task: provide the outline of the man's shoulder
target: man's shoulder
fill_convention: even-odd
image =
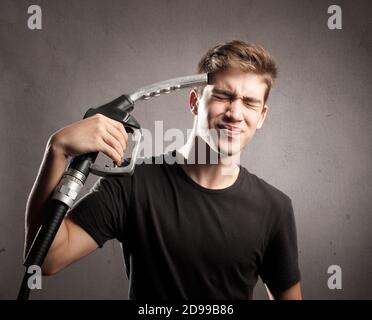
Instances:
[[[160,155],[155,155],[137,158],[136,164],[136,168],[143,168],[150,167],[152,168],[157,165],[163,166],[161,165],[171,165],[175,163],[177,161],[169,154],[158,154]]]
[[[259,192],[263,194],[263,195],[267,200],[272,202],[273,205],[280,206],[287,206],[291,203],[291,198],[282,190],[270,183],[266,180],[260,177],[255,174],[250,172],[245,168],[243,167],[246,172],[249,176],[252,182]]]
[[[156,155],[137,158],[133,176],[139,178],[144,177],[148,178],[155,175],[162,174],[167,170],[169,170],[171,166],[177,162],[168,154],[159,154],[161,155]]]

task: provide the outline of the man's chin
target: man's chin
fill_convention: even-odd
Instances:
[[[236,156],[240,154],[242,149],[241,139],[237,137],[229,138],[225,136],[207,135],[208,140],[203,137],[205,136],[199,135],[205,143],[210,149],[214,155],[211,157],[218,157],[216,158]]]
[[[226,157],[229,157],[240,154],[241,150],[241,148],[240,144],[232,144],[230,143],[227,145],[223,143],[220,143],[218,149],[219,147],[219,154]]]

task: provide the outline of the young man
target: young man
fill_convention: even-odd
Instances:
[[[166,160],[161,164],[138,164],[133,175],[99,179],[91,191],[76,204],[64,220],[50,249],[42,268],[45,274],[53,274],[104,244],[107,240],[115,238],[121,242],[130,283],[129,299],[153,298],[158,299],[250,299],[259,275],[262,279],[272,299],[301,299],[300,276],[298,264],[296,230],[291,199],[282,192],[248,171],[238,163],[240,152],[254,136],[256,130],[262,127],[268,111],[266,103],[276,72],[275,62],[264,48],[241,41],[234,41],[211,48],[199,62],[199,73],[207,72],[213,75],[213,84],[191,90],[189,103],[194,119],[193,131],[185,145],[178,150],[162,156],[164,160],[171,156],[181,161],[171,164]],[[74,123],[53,134],[49,140],[39,174],[29,198],[26,215],[26,252],[45,214],[54,214],[43,210],[45,203],[62,176],[68,157],[99,150],[120,163],[127,144],[128,137],[121,124],[103,116],[98,115]]]

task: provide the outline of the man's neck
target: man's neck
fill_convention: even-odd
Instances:
[[[240,168],[236,160],[239,155],[229,156],[223,156],[222,159],[220,154],[218,154],[207,145],[204,140],[192,134],[187,141],[185,145],[180,148],[177,152],[182,158],[181,167],[185,172],[193,181],[202,186],[209,189],[222,189],[231,186],[236,180],[239,174]]]

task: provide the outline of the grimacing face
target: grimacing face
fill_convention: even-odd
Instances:
[[[264,81],[262,76],[252,73],[243,72],[239,70],[230,69],[223,72],[216,74],[213,85],[206,85],[201,96],[194,89],[190,94],[190,105],[192,113],[197,116],[196,123],[196,134],[200,137],[216,152],[226,156],[230,156],[239,153],[249,142],[253,137],[257,129],[261,128],[268,112],[268,106],[264,104],[264,96],[267,85]]]

